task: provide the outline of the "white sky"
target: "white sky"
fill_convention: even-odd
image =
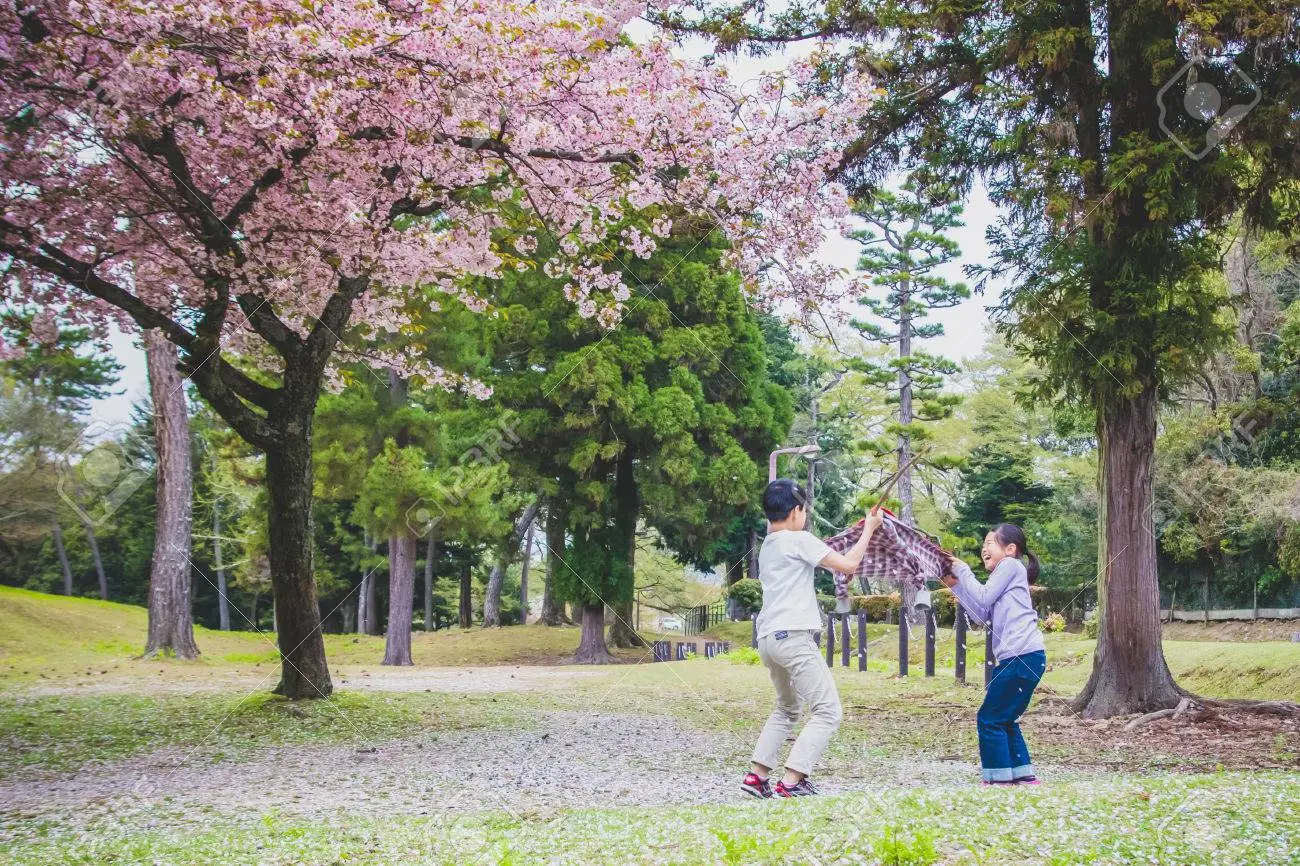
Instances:
[[[123,367],[115,395],[95,403],[91,408],[92,420],[107,424],[127,423],[133,403],[148,400],[148,385],[144,357],[136,339],[113,329],[110,339],[112,353]],[[930,320],[944,325],[945,335],[920,344],[924,349],[959,361],[977,355],[983,346],[988,317],[985,309],[996,297],[974,296],[956,307],[931,313]],[[965,205],[964,226],[949,233],[961,248],[961,258],[936,273],[952,281],[965,281],[963,265],[989,263],[989,251],[985,239],[985,230],[997,220],[996,208],[989,202],[985,189],[977,184]],[[807,46],[797,50],[761,58],[740,57],[726,63],[734,81],[741,86],[760,72],[781,68],[793,57],[806,52]],[[816,258],[826,263],[853,271],[861,249],[857,243],[828,230],[826,241]],[[679,52],[684,57],[699,58],[708,53],[707,42],[692,38]],[[627,29],[634,39],[646,39],[652,30],[648,24],[638,21]]]

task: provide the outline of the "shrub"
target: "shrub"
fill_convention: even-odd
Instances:
[[[1053,633],[1063,631],[1067,625],[1064,616],[1059,613],[1052,613],[1039,622],[1041,630],[1047,633]]]
[[[901,603],[901,597],[897,592],[889,595],[860,595],[852,597],[852,612],[864,611],[871,622],[884,622],[891,609],[896,615]]]
[[[1097,610],[1094,608],[1086,613],[1083,623],[1084,635],[1092,640],[1098,638],[1100,625],[1097,614]]]
[[[953,592],[947,588],[942,588],[931,592],[932,607],[936,616],[937,625],[948,626],[954,625],[957,601]]]
[[[817,594],[818,603],[822,613],[830,613],[834,611],[836,604],[836,596],[832,594],[828,595],[824,594]]]
[[[728,598],[734,600],[747,612],[756,612],[761,609],[763,596],[761,582],[752,578],[742,578],[730,586],[727,592]]]
[[[756,649],[748,646],[744,646],[734,649],[725,655],[728,661],[734,664],[745,665],[757,665],[761,663],[760,656]]]

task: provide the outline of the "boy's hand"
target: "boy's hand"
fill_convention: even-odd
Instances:
[[[879,528],[883,522],[883,516],[878,509],[873,509],[865,519],[865,531],[869,532],[873,532]]]
[[[940,580],[946,587],[950,589],[956,586],[958,582],[954,575],[950,574],[945,574],[940,576]]]

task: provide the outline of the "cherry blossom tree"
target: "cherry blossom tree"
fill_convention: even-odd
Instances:
[[[833,292],[835,273],[803,264],[829,224],[846,216],[843,189],[825,182],[870,95],[863,82],[837,82],[833,93],[815,75],[816,59],[764,79],[752,97],[732,86],[725,71],[680,60],[665,41],[634,44],[622,32],[643,4],[491,0],[201,0],[171,4],[109,0],[21,0],[0,10],[0,162],[6,197],[0,224],[5,299],[60,308],[76,320],[157,330],[179,348],[181,372],[241,437],[266,454],[270,562],[283,666],[277,692],[300,699],[331,693],[311,562],[311,440],[313,411],[341,344],[403,333],[428,286],[459,295],[477,311],[491,311],[491,298],[470,296],[467,281],[520,266],[543,232],[561,240],[545,270],[569,278],[568,298],[584,313],[612,326],[631,294],[604,252],[619,245],[648,256],[673,225],[661,216],[630,226],[627,215],[684,209],[721,227],[733,243],[729,258],[766,297],[797,295],[814,304]],[[376,360],[415,382],[482,389],[458,374],[419,363],[420,353],[398,348]],[[500,240],[509,218],[514,244]]]

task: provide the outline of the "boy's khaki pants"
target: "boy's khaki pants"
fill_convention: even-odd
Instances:
[[[787,632],[776,632],[758,639],[759,655],[770,674],[777,696],[776,708],[765,724],[752,757],[753,761],[770,768],[781,766],[779,751],[799,720],[801,709],[807,707],[812,715],[795,742],[784,767],[809,776],[842,719],[842,708],[837,689],[811,631],[794,630]]]

